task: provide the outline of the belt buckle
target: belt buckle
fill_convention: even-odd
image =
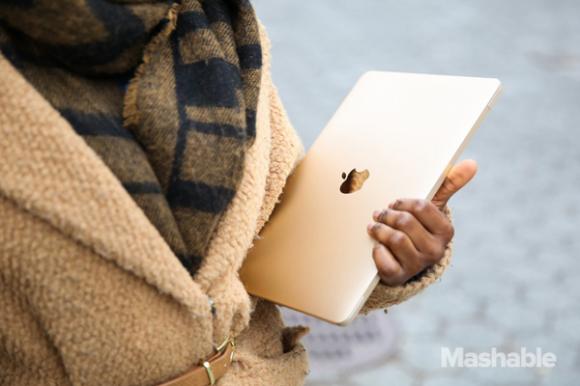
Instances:
[[[233,342],[233,338],[232,338],[228,335],[221,344],[216,347],[215,348],[216,352],[219,353],[223,353],[225,350],[228,344],[231,343],[232,343],[233,348],[236,345],[231,342]]]
[[[235,348],[236,350],[235,338],[228,335],[222,343],[214,348],[218,354],[223,354],[229,343],[232,347],[232,351],[230,355],[230,364],[234,359]],[[215,385],[216,380],[211,367],[211,363],[208,361],[203,361],[202,365],[206,371],[211,385]]]
[[[234,357],[234,353],[236,348],[235,339],[234,337],[227,336],[223,342],[215,348],[217,352],[217,353],[221,354],[222,353],[226,350],[228,344],[232,345],[232,352],[230,356],[230,362],[232,362]]]

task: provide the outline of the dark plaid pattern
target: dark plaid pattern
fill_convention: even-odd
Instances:
[[[194,275],[199,267],[220,217],[234,196],[243,172],[244,157],[255,136],[256,114],[262,59],[257,22],[252,8],[247,0],[186,0],[176,3],[170,1],[92,0],[2,0],[0,4],[0,47],[3,53],[59,112],[114,173],[161,234],[186,268]]]

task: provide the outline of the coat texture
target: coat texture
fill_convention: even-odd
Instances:
[[[287,178],[303,154],[303,148],[286,115],[270,76],[268,41],[262,29],[263,67],[257,110],[255,140],[247,152],[240,184],[211,238],[206,256],[193,279],[166,242],[108,167],[52,106],[37,92],[5,58],[0,57],[0,283],[0,385],[154,385],[179,375],[208,355],[229,333],[237,336],[238,349],[233,367],[217,384],[222,385],[301,385],[308,371],[307,355],[299,339],[306,331],[302,327],[284,327],[277,306],[252,299],[243,288],[237,273],[252,242],[269,217],[281,193]],[[363,309],[364,313],[398,303],[417,293],[440,276],[450,260],[450,246],[443,260],[410,283],[398,287],[378,286]],[[213,316],[207,297],[213,298],[217,312]]]

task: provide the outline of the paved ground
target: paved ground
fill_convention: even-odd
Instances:
[[[477,180],[453,202],[457,232],[454,264],[442,280],[412,301],[392,309],[388,315],[375,314],[374,320],[382,321],[392,333],[381,334],[388,351],[371,367],[345,374],[338,369],[319,384],[330,385],[549,385],[579,385],[580,369],[580,265],[576,259],[580,258],[580,56],[580,3],[576,0],[445,0],[276,1],[256,0],[254,5],[271,33],[274,49],[273,73],[292,120],[309,146],[358,76],[370,69],[491,76],[503,79],[505,92],[498,105],[475,138],[466,156],[478,159],[481,168]],[[487,351],[494,346],[507,351],[539,347],[558,355],[557,367],[551,370],[478,369],[441,369],[439,348],[463,346],[466,350]]]

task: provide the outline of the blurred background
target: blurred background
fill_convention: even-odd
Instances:
[[[497,77],[504,82],[504,94],[473,140],[464,158],[477,158],[481,169],[475,181],[452,201],[456,230],[454,262],[442,279],[410,302],[391,308],[387,314],[377,312],[346,329],[334,328],[287,311],[287,321],[313,325],[313,333],[305,339],[311,354],[312,369],[309,385],[409,385],[413,386],[456,385],[579,385],[580,373],[580,195],[580,2],[576,0],[405,0],[356,0],[278,1],[253,0],[256,10],[269,32],[273,46],[273,75],[291,118],[306,146],[310,146],[359,76],[367,70],[381,70]],[[506,352],[539,347],[558,356],[555,369],[465,368],[441,368],[440,347],[464,347],[466,351],[489,352],[492,346]]]

